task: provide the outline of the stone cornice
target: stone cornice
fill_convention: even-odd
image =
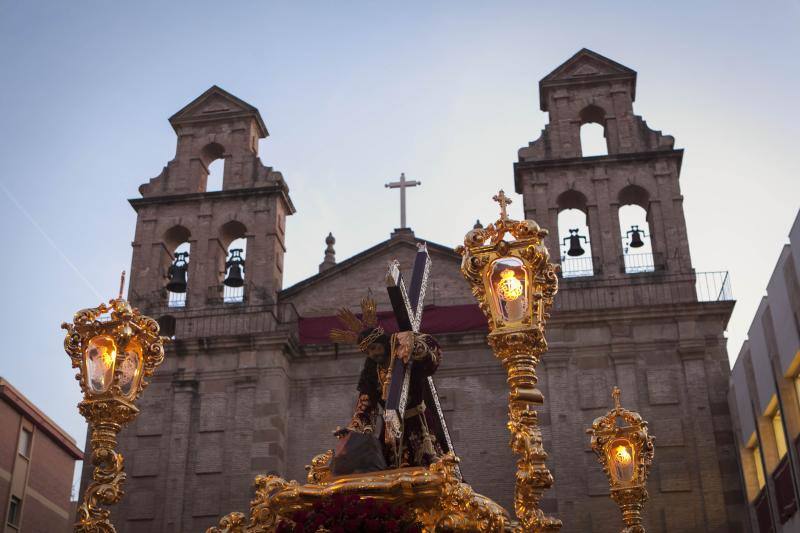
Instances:
[[[283,181],[268,185],[247,188],[229,189],[211,192],[201,192],[174,194],[168,194],[129,199],[130,205],[138,212],[140,208],[156,205],[195,202],[206,200],[241,199],[242,197],[249,198],[260,196],[280,195],[288,208],[290,214],[295,214],[296,210],[289,196],[289,188]]]
[[[680,173],[681,165],[684,149],[669,149],[667,150],[657,150],[642,152],[613,154],[597,156],[527,161],[519,161],[514,163],[515,187],[515,192],[522,194],[522,186],[521,179],[525,170],[542,170],[583,167],[590,168],[596,168],[600,165],[607,166],[636,162],[649,162],[659,158],[676,158],[678,162],[678,173]]]

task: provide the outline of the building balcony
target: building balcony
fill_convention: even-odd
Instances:
[[[562,311],[604,309],[698,302],[726,302],[734,300],[728,272],[707,272],[669,273],[665,271],[656,271],[646,275],[642,272],[636,275],[608,278],[599,276],[600,264],[598,258],[592,258],[596,269],[593,278],[589,275],[574,275],[576,270],[561,273],[562,280],[554,304],[554,311]]]

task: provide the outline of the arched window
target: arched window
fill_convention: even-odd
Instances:
[[[178,225],[171,228],[164,233],[163,240],[165,248],[170,253],[165,253],[165,258],[162,264],[167,277],[166,287],[168,292],[168,307],[184,307],[186,303],[186,297],[188,289],[188,264],[190,252],[190,231],[183,226]]]
[[[619,225],[621,232],[624,268],[626,273],[633,273],[650,272],[656,270],[663,262],[653,254],[650,227],[648,219],[649,195],[643,188],[631,184],[620,192]]]
[[[246,245],[246,241],[243,237],[233,241],[229,246],[227,250],[227,258],[225,268],[225,274],[223,296],[224,303],[239,303],[244,301],[244,287],[246,279],[245,267]]]
[[[569,190],[559,196],[557,201],[559,209],[558,220],[558,235],[560,248],[561,268],[562,277],[567,278],[589,276],[594,276],[594,268],[591,245],[588,238],[589,234],[586,202],[586,197],[578,191]]]
[[[608,155],[608,146],[605,131],[605,112],[600,108],[594,105],[589,105],[580,113],[581,123],[580,135],[581,151],[582,157],[601,156]]]
[[[168,279],[166,287],[168,292],[168,307],[185,307],[187,298],[189,278],[189,266],[190,246],[190,242],[183,242],[175,248],[173,254],[173,259],[168,269],[167,277]]]
[[[240,303],[244,301],[246,283],[247,279],[246,266],[247,240],[245,236],[246,232],[245,226],[237,221],[230,221],[221,227],[221,240],[226,251],[226,255],[223,267],[223,303]]]
[[[223,182],[225,162],[224,153],[224,148],[217,143],[211,143],[202,150],[203,161],[208,169],[205,191],[210,192],[219,191],[223,189]]]

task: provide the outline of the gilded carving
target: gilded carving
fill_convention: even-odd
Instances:
[[[67,331],[64,342],[64,347],[72,362],[72,367],[81,369],[77,376],[85,399],[79,404],[79,411],[86,419],[90,426],[91,461],[94,466],[92,482],[87,488],[78,509],[74,531],[85,533],[110,533],[116,531],[110,520],[110,511],[100,506],[117,504],[124,494],[122,485],[126,478],[123,455],[116,451],[117,443],[116,437],[120,430],[137,416],[139,411],[134,404],[147,384],[147,379],[164,360],[163,337],[159,337],[159,327],[156,321],[141,314],[120,297],[100,306],[79,311],[74,316],[73,323],[61,325]],[[108,372],[100,376],[90,364],[89,352],[98,337],[115,348],[104,352],[98,351]]]
[[[591,437],[591,447],[609,480],[611,497],[621,509],[625,526],[621,533],[645,533],[641,515],[645,503],[649,497],[646,486],[649,470],[654,458],[654,437],[648,433],[648,423],[641,418],[640,414],[620,407],[620,388],[614,387],[612,394],[614,401],[614,408],[605,415],[594,420],[591,428],[587,430]],[[618,423],[622,419],[623,425]]]
[[[488,343],[507,371],[510,390],[508,428],[511,434],[510,447],[518,457],[515,490],[515,512],[518,519],[517,531],[558,531],[561,526],[560,520],[546,516],[538,507],[543,494],[553,483],[553,478],[545,463],[547,455],[544,450],[536,412],[531,407],[543,404],[543,396],[537,388],[536,368],[547,346],[544,334],[544,326],[558,288],[557,267],[549,262],[549,253],[541,240],[548,234],[532,220],[514,221],[507,216],[506,206],[510,201],[501,190],[494,199],[499,202],[501,210],[500,218],[485,228],[476,228],[466,234],[463,245],[456,249],[462,256],[461,270],[488,321],[489,328]],[[504,274],[515,276],[518,291],[511,298],[492,282],[495,265],[506,265]],[[517,299],[518,292],[522,311],[512,316],[507,311],[508,302]]]

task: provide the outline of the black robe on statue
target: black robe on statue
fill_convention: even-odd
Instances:
[[[398,442],[385,430],[383,412],[389,385],[389,371],[392,361],[403,353],[402,342],[411,338],[393,334],[388,343],[392,357],[378,363],[372,358],[366,359],[357,388],[359,393],[354,414],[347,428],[336,433],[340,438],[331,467],[335,475],[411,466],[427,466],[437,461],[444,454],[432,428],[437,427],[433,411],[435,407],[424,402],[427,378],[435,373],[441,361],[441,350],[434,338],[427,334],[409,333],[413,338],[413,345],[409,342],[405,349],[408,358],[413,360],[405,415],[401,425],[401,437]]]

